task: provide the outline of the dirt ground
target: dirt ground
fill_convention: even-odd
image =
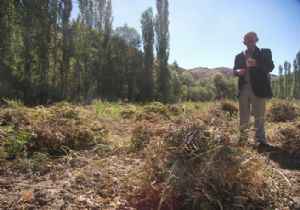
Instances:
[[[131,137],[132,129],[135,125],[135,121],[130,119],[121,119],[117,121],[109,120],[106,124],[110,131],[109,140],[112,144],[104,145],[99,145],[88,149],[75,151],[70,149],[65,156],[49,157],[47,160],[47,166],[49,170],[44,174],[35,174],[30,171],[20,170],[20,164],[26,166],[26,161],[21,159],[5,161],[1,161],[0,168],[0,209],[101,209],[105,210],[120,209],[135,209],[126,199],[128,195],[128,183],[135,183],[130,179],[139,177],[144,164],[143,158],[134,153],[129,153],[126,147]],[[300,209],[300,160],[283,154],[274,141],[271,146],[261,151],[254,148],[260,155],[266,159],[266,164],[270,164],[275,168],[274,173],[279,173],[291,188],[289,193],[293,200],[288,204],[278,209]],[[278,191],[280,191],[280,186],[278,186]]]

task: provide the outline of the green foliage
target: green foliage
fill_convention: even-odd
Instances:
[[[147,112],[159,113],[160,114],[165,115],[167,114],[167,110],[165,106],[163,106],[165,105],[159,102],[152,102],[148,104],[143,107],[144,111]]]
[[[4,148],[0,146],[0,160],[5,159],[7,157],[7,153],[5,152]]]
[[[27,155],[27,145],[28,141],[34,138],[36,138],[36,135],[35,134],[20,130],[15,133],[12,133],[7,136],[4,141],[4,150],[8,158],[22,157],[26,157]]]
[[[209,101],[213,99],[214,99],[214,94],[208,90],[204,87],[200,86],[190,87],[188,94],[188,98],[192,101]]]
[[[154,35],[154,21],[152,8],[148,8],[147,10],[142,13],[141,22],[142,28],[143,48],[144,50],[143,63],[142,86],[141,92],[142,96],[142,101],[152,101],[153,97],[154,88],[153,67],[154,53],[153,55]]]
[[[157,38],[156,46],[158,66],[159,71],[158,72],[158,99],[162,102],[167,103],[165,102],[169,102],[170,98],[169,99],[170,93],[170,78],[171,80],[170,72],[168,67],[169,49],[169,22],[168,18],[169,14],[168,8],[169,4],[168,5],[168,0],[156,0],[157,13],[155,25],[156,38]]]
[[[12,108],[14,109],[18,109],[22,107],[24,107],[24,105],[22,101],[18,100],[3,99],[7,106]]]
[[[92,104],[97,116],[101,118],[109,117],[114,118],[118,118],[122,112],[123,111],[123,107],[120,103],[106,102],[99,100],[94,100]]]

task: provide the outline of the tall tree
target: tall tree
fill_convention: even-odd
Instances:
[[[104,26],[103,33],[104,35],[102,45],[103,54],[102,71],[102,95],[105,99],[109,100],[113,100],[114,99],[112,91],[113,80],[113,77],[110,71],[112,64],[110,51],[108,50],[108,46],[109,42],[112,32],[112,23],[113,19],[112,12],[112,7],[111,0],[106,0],[106,3],[103,18],[104,18],[103,23],[104,23],[103,28]]]
[[[89,0],[78,0],[81,20],[81,26],[83,31],[81,35],[82,35],[83,48],[79,50],[81,50],[81,54],[80,58],[82,61],[82,68],[81,75],[83,90],[83,97],[85,102],[87,102],[91,83],[90,84],[91,76],[92,63],[91,59],[92,57],[90,53],[91,53],[92,42],[91,37],[91,32],[93,27],[94,21],[94,10],[93,1]]]
[[[286,98],[290,98],[291,88],[291,64],[289,62],[285,61],[284,64],[284,97]]]
[[[298,99],[300,99],[300,51],[299,51],[296,56],[295,60],[294,61],[294,74],[295,78],[294,85],[294,97]]]
[[[61,4],[62,12],[61,16],[62,32],[62,62],[60,72],[60,87],[64,97],[66,97],[67,77],[70,67],[71,47],[71,36],[70,17],[72,9],[72,0],[61,0]]]
[[[50,18],[52,30],[51,47],[50,47],[52,59],[50,66],[51,71],[49,72],[50,82],[52,87],[55,88],[57,87],[57,73],[59,54],[58,47],[59,43],[58,34],[58,23],[60,18],[59,15],[61,13],[59,5],[60,0],[52,0],[50,6]]]
[[[153,53],[154,39],[154,25],[153,12],[151,7],[150,7],[142,13],[141,24],[142,28],[143,48],[144,52],[143,59],[143,65],[142,86],[142,95],[141,97],[143,101],[152,101],[153,99],[153,88],[154,90],[153,83],[153,61],[154,57]]]
[[[282,65],[279,65],[278,69],[279,71],[279,94],[278,92],[279,98],[284,98],[284,80],[283,73],[283,69]]]
[[[104,27],[105,23],[104,22],[104,18],[106,6],[106,0],[96,0],[95,5],[95,19],[96,31],[98,32],[97,49],[97,60],[95,63],[94,72],[96,79],[96,93],[97,97],[100,97],[101,95],[102,76],[104,63],[105,50],[104,49],[104,35],[103,37],[104,31]]]
[[[22,94],[23,89],[22,84],[23,76],[22,72],[23,58],[22,54],[24,45],[22,39],[22,33],[23,33],[21,25],[22,15],[22,9],[20,1],[4,0],[0,2],[0,76],[0,98],[4,97],[7,98],[20,98]]]
[[[139,57],[140,53],[138,53],[138,49],[140,48],[141,40],[140,36],[136,30],[136,29],[129,27],[126,23],[124,26],[116,28],[115,33],[116,34],[126,42],[127,48],[125,53],[123,56],[125,57],[125,61],[124,66],[125,70],[124,74],[126,81],[125,81],[127,85],[127,99],[131,101],[134,100],[137,93],[136,92],[138,84],[137,78],[139,75],[139,70],[141,66],[141,62],[139,61],[143,60]],[[118,72],[114,73],[117,74]]]
[[[165,103],[169,101],[170,85],[170,72],[168,68],[169,48],[169,22],[168,18],[169,14],[168,7],[168,0],[156,0],[157,13],[155,25],[155,29],[157,41],[156,43],[157,57],[159,71],[158,74],[158,89],[159,99],[163,102]]]

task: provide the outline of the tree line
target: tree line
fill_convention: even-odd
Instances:
[[[285,99],[300,99],[300,51],[299,51],[296,56],[296,57],[293,62],[292,66],[290,62],[286,61],[283,64],[278,66],[279,75],[278,79],[272,81],[272,88],[274,97]]]
[[[77,0],[80,15],[75,19],[71,19],[71,13],[75,2],[71,0],[1,0],[0,5],[0,98],[9,98],[20,99],[26,104],[43,104],[63,100],[67,100],[87,103],[96,98],[111,101],[122,99],[132,101],[138,101],[145,102],[155,100],[166,102],[177,100],[174,96],[172,90],[177,83],[176,78],[172,78],[168,64],[169,50],[169,39],[168,0],[156,0],[157,13],[154,17],[152,8],[146,9],[141,15],[142,37],[137,30],[126,25],[112,29],[113,16],[111,0]],[[154,46],[158,55],[154,58]]]
[[[168,0],[156,0],[156,15],[151,7],[145,10],[140,16],[141,35],[133,28],[126,24],[113,29],[113,10],[111,0],[76,0],[79,11],[78,18],[71,18],[71,13],[76,1],[67,0],[0,0],[0,100],[4,98],[22,100],[26,105],[45,104],[64,100],[76,102],[88,103],[95,99],[110,101],[124,100],[134,102],[160,101],[166,103],[186,100],[199,101],[206,101],[224,98],[236,99],[236,80],[219,75],[212,78],[195,81],[189,73],[180,68],[175,60],[171,66],[169,62],[169,5]],[[299,98],[299,55],[298,60],[294,62],[294,69],[291,73],[291,65],[287,63],[279,69],[279,80],[272,83],[275,96],[283,98],[294,97]]]

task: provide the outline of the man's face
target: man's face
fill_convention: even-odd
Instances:
[[[247,47],[249,49],[253,49],[255,47],[258,40],[256,36],[251,34],[252,35],[248,35],[244,37],[244,41],[243,42]]]

